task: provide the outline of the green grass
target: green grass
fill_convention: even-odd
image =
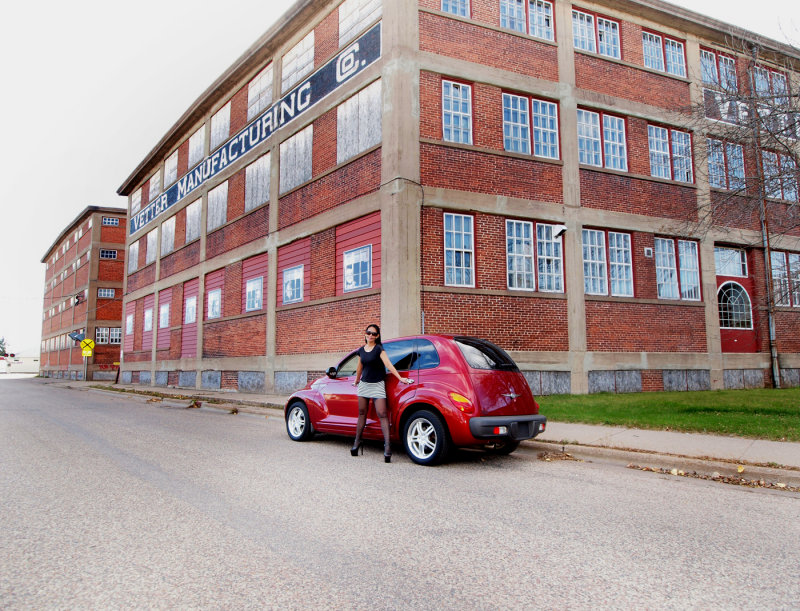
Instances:
[[[770,389],[690,392],[654,392],[627,394],[558,395],[537,397],[543,415],[553,421],[625,426],[627,427],[729,435],[781,441],[800,442],[800,388],[774,390]]]

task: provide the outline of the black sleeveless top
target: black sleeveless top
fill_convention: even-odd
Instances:
[[[362,366],[362,370],[361,381],[369,383],[374,383],[384,381],[386,373],[384,364],[380,357],[381,352],[383,352],[383,348],[380,344],[376,344],[372,350],[368,352],[363,347],[359,348],[358,352]]]

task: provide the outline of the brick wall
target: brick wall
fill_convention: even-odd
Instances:
[[[115,260],[100,259],[98,263],[98,281],[121,282],[123,278],[125,269],[125,264],[124,257],[121,261],[119,258]],[[124,250],[118,250],[118,257],[123,254]],[[87,280],[88,278],[88,266],[86,266]]]
[[[260,314],[226,320],[205,321],[203,335],[203,358],[214,358],[234,356],[262,356],[266,354],[266,315]]]
[[[247,243],[266,236],[268,232],[269,206],[262,206],[238,220],[228,224],[208,235],[206,245],[206,258],[209,259]]]
[[[162,279],[185,270],[199,263],[200,261],[200,241],[196,240],[187,246],[168,255],[161,259],[160,270],[160,276]]]
[[[155,280],[155,264],[153,263],[142,269],[129,275],[127,287],[128,292],[132,292],[144,287],[151,285]]]

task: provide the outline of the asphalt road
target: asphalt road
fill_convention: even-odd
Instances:
[[[327,609],[668,608],[797,608],[800,592],[800,494],[747,489],[590,463],[540,461],[530,452],[500,458],[467,451],[440,468],[414,466],[397,447],[393,464],[383,464],[380,445],[369,446],[359,458],[349,456],[350,440],[330,438],[304,443],[290,442],[280,419],[182,409],[94,392],[60,389],[41,380],[0,380],[0,607],[7,609],[90,608],[323,608]]]

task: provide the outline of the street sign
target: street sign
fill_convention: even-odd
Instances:
[[[84,356],[91,356],[91,351],[95,346],[95,342],[91,339],[87,338],[82,340],[80,345],[84,352]],[[89,350],[90,354],[86,355],[84,351]]]
[[[90,348],[84,348],[82,351],[82,356],[85,357],[91,357],[92,355],[92,349]]]

